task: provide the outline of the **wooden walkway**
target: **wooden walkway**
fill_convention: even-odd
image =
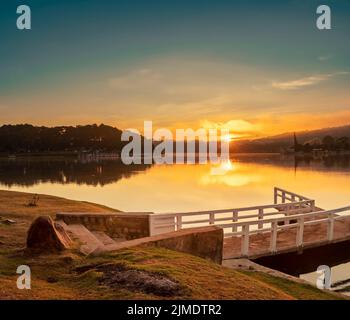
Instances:
[[[236,258],[240,258],[243,256],[247,256],[252,259],[275,254],[299,251],[305,249],[316,247],[328,244],[350,240],[350,219],[341,221],[334,221],[334,233],[332,241],[328,239],[328,223],[318,223],[304,226],[303,244],[299,246],[296,245],[296,241],[298,230],[297,224],[292,228],[279,231],[277,235],[276,246],[274,251],[271,250],[271,233],[267,232],[260,234],[250,235],[248,255],[242,255],[242,237],[226,237],[224,240],[224,247],[223,258],[224,260]]]
[[[350,240],[350,206],[326,211],[315,206],[315,201],[304,196],[279,188],[274,188],[274,203],[270,205],[209,211],[182,213],[154,214],[150,216],[150,231],[151,235],[174,231],[190,227],[213,225],[223,228],[224,232],[224,247],[223,251],[224,260],[244,257],[255,258],[271,255],[302,250],[327,244]]]

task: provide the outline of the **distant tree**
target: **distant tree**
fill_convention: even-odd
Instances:
[[[350,148],[350,139],[347,137],[342,137],[340,138],[339,138],[335,141],[336,149],[339,150],[349,150]]]
[[[124,144],[121,140],[122,131],[116,128],[109,126],[92,124],[94,125],[78,126],[74,127],[70,126],[50,127],[37,127],[27,124],[22,125],[4,125],[0,127],[0,152],[15,153],[49,152],[52,151],[112,151],[119,152]]]
[[[305,143],[302,147],[303,152],[311,152],[313,148],[313,146],[309,143]]]
[[[321,148],[319,147],[323,144],[322,143],[321,139],[317,138],[313,138],[313,139],[306,141],[305,144],[308,144],[312,146],[312,148]]]
[[[322,139],[322,141],[323,147],[328,150],[333,150],[335,147],[335,140],[332,136],[328,135],[326,136]]]

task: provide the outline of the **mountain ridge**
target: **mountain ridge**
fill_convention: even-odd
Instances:
[[[248,139],[236,141],[231,144],[231,151],[236,152],[279,152],[283,148],[288,148],[294,145],[294,132],[285,132],[277,135],[254,139]],[[350,124],[344,126],[323,128],[312,130],[296,131],[295,133],[298,143],[303,144],[314,139],[322,139],[326,136],[331,136],[335,138],[339,138],[346,137],[350,138]]]

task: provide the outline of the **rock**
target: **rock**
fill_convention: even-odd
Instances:
[[[62,227],[57,227],[51,217],[47,216],[41,216],[36,219],[32,224],[28,232],[27,239],[27,248],[34,249],[39,249],[43,251],[61,251],[71,248],[72,242],[68,235]]]

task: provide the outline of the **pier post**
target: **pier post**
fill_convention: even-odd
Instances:
[[[328,216],[328,220],[327,233],[327,237],[328,241],[332,241],[334,236],[334,217],[333,213],[329,213]]]
[[[277,246],[277,221],[275,221],[271,223],[271,232],[270,247],[270,251],[272,252],[276,252]]]
[[[315,200],[311,200],[311,210],[314,211],[315,211]]]
[[[242,246],[241,251],[243,256],[248,256],[249,252],[249,226],[250,225],[246,224],[242,226]]]
[[[286,201],[286,194],[283,190],[282,195],[282,203],[285,203]]]
[[[176,215],[176,223],[177,231],[181,230],[182,228],[182,216],[183,215],[180,214]]]
[[[274,189],[274,204],[277,204],[278,202],[278,191],[276,187]]]
[[[209,221],[210,225],[215,224],[215,214],[214,213],[210,213],[209,216]]]
[[[149,216],[149,235],[152,236],[155,234],[154,220],[154,216],[150,215]],[[112,222],[111,220],[110,222]]]
[[[296,244],[296,245],[298,248],[303,246],[303,242],[304,226],[304,217],[302,217],[298,219],[297,233]]]
[[[259,211],[258,216],[259,220],[260,220],[262,221],[258,223],[258,229],[262,229],[263,227],[264,210],[263,208],[259,208]]]
[[[232,219],[233,223],[237,222],[238,220],[238,211],[234,210],[233,213],[233,217]],[[232,228],[232,232],[237,232],[237,226],[233,226]]]

